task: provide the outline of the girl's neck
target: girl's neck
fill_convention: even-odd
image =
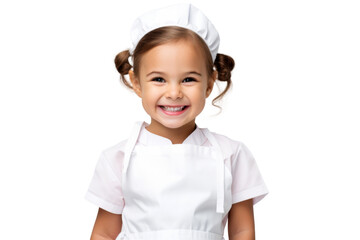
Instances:
[[[179,128],[168,128],[165,126],[156,121],[152,120],[150,125],[146,127],[147,130],[152,133],[168,139],[173,143],[171,144],[182,144],[185,139],[194,131],[196,127],[195,120],[194,121],[182,126]]]

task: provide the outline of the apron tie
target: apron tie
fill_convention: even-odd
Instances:
[[[224,177],[225,179],[224,169],[225,171],[224,157],[221,149],[217,141],[214,136],[210,132],[208,129],[203,129],[205,130],[204,132],[206,136],[210,142],[212,146],[216,148],[217,152],[216,163],[216,169],[217,177],[216,175],[217,181],[217,199],[216,212],[219,213],[224,213],[224,194],[225,182]]]
[[[123,167],[123,175],[127,175],[126,174],[129,164],[130,158],[133,150],[137,142],[138,137],[144,122],[136,122],[136,123],[131,132],[131,134],[126,144],[125,151]]]

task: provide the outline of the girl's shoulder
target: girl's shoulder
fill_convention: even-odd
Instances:
[[[235,154],[242,150],[247,150],[247,148],[243,142],[239,140],[235,140],[229,137],[222,134],[210,131],[210,133],[214,136],[216,140],[223,152],[225,156],[230,156]],[[207,131],[207,129],[205,128],[199,128],[203,131]]]
[[[247,147],[243,142],[239,140],[235,140],[229,137],[219,133],[213,132],[205,128],[198,128],[204,134],[202,135],[206,136],[205,131],[209,131],[213,136],[219,145],[225,157],[233,157],[241,152],[246,152],[250,150]],[[128,139],[125,139],[111,146],[106,148],[101,152],[101,156],[109,161],[122,162],[125,154],[126,144],[127,146]]]
[[[127,141],[127,139],[126,139],[117,143],[102,150],[101,155],[105,158],[120,161],[122,161],[123,158],[125,153],[125,149]]]

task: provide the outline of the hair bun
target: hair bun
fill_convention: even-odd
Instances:
[[[117,71],[120,73],[121,77],[121,79],[126,86],[130,88],[132,88],[131,84],[126,80],[125,75],[127,75],[132,67],[133,66],[129,63],[128,58],[130,57],[130,53],[129,50],[125,50],[116,55],[115,60],[114,60]]]
[[[229,56],[224,54],[217,54],[214,64],[218,73],[218,80],[223,81],[231,81],[231,72],[233,69],[235,65],[235,63],[232,57]]]
[[[220,107],[215,104],[215,102],[221,99],[226,93],[230,88],[232,83],[231,78],[231,72],[235,66],[235,62],[232,57],[229,56],[224,54],[220,54],[218,53],[215,60],[214,65],[218,73],[217,79],[220,81],[223,81],[227,83],[225,89],[221,92],[222,93],[212,100],[212,104],[215,106]]]

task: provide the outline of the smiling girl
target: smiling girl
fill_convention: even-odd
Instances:
[[[216,76],[216,71],[212,71],[210,77],[207,71],[205,61],[201,59],[206,57],[200,47],[192,38],[188,36],[190,30],[172,27],[165,27],[157,30],[152,34],[156,34],[164,35],[165,32],[179,35],[180,39],[173,40],[153,48],[141,56],[141,66],[136,74],[130,70],[129,73],[134,90],[138,96],[142,98],[143,107],[151,118],[151,122],[147,129],[148,131],[167,138],[171,140],[173,144],[182,143],[195,129],[195,117],[200,114],[204,107],[206,98],[210,95]]]
[[[116,66],[125,85],[131,88],[142,100],[143,107],[151,119],[151,123],[142,122],[136,123],[131,134],[126,140],[106,149],[102,152],[86,197],[90,201],[96,204],[99,208],[91,239],[202,240],[222,240],[225,226],[228,220],[229,240],[245,240],[255,239],[253,205],[263,198],[268,192],[252,154],[243,143],[209,131],[196,125],[196,118],[202,111],[216,80],[227,82],[227,87],[215,100],[221,98],[229,89],[231,82],[231,71],[235,65],[233,59],[226,55],[217,53],[219,45],[219,36],[215,28],[203,13],[190,4],[178,4],[146,13],[136,20],[132,29],[133,47],[118,54],[115,60]],[[125,78],[128,73],[130,82]]]

